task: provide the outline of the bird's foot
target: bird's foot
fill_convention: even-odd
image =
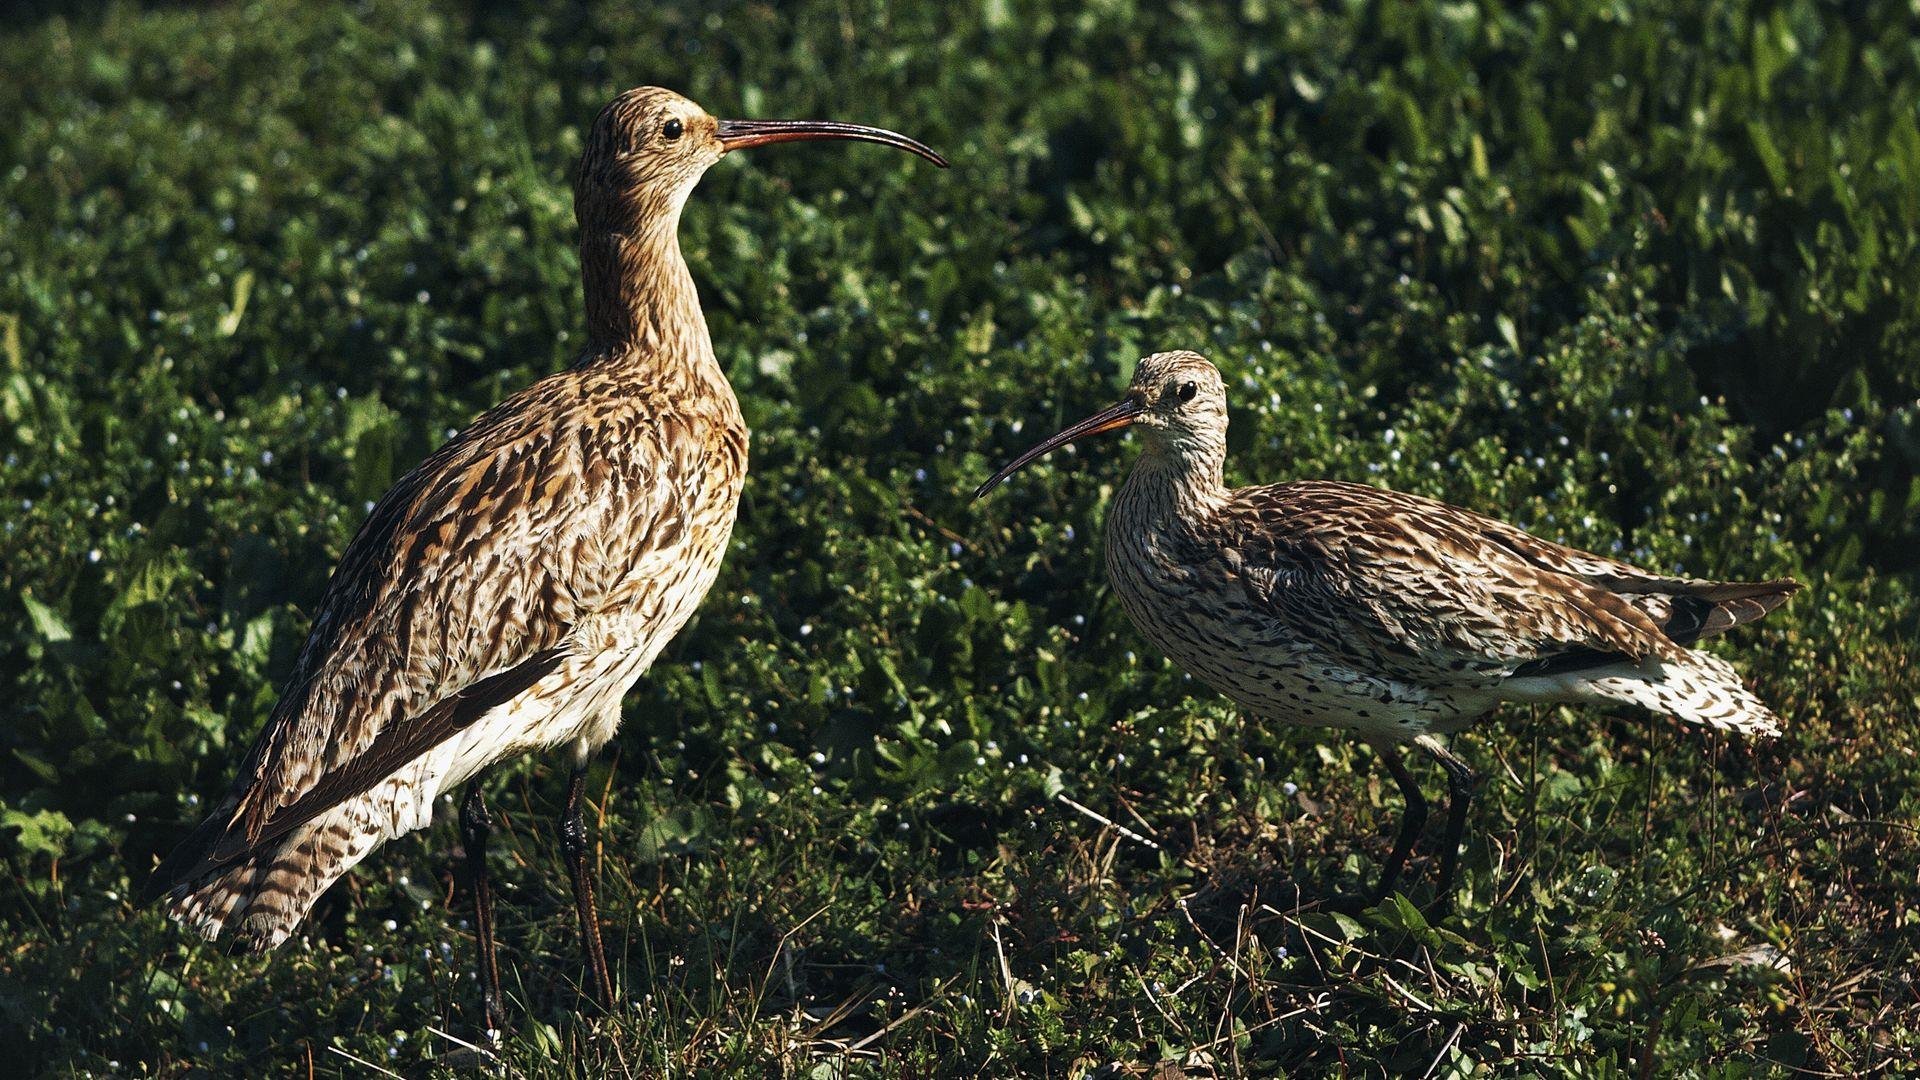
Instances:
[[[478,1033],[481,1041],[489,1048],[498,1046],[501,1038],[507,1029],[507,1013],[499,994],[491,989],[484,989],[481,996],[481,1029]]]

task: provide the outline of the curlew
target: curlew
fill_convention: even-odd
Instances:
[[[378,502],[333,574],[292,674],[226,798],[155,870],[146,890],[178,920],[211,940],[229,933],[253,951],[277,947],[302,920],[320,893],[382,842],[427,825],[440,795],[467,784],[459,816],[475,908],[484,1019],[489,1032],[503,1021],[486,861],[489,821],[481,784],[489,767],[520,754],[566,746],[574,765],[560,823],[591,995],[604,1009],[613,1002],[580,813],[586,764],[619,726],[622,697],[689,618],[715,579],[733,525],[747,465],[748,431],[714,349],[676,233],[686,199],[706,170],[731,150],[792,140],[839,139],[882,143],[946,164],[922,143],[883,129],[829,122],[718,120],[668,89],[640,88],[621,94],[594,119],[574,187],[588,339],[575,363],[497,404],[403,478]]]
[[[1210,360],[1177,350],[1143,358],[1123,400],[1025,451],[979,487],[977,499],[1035,458],[1080,437],[1130,426],[1142,429],[1144,450],[1116,497],[1103,536],[1107,576],[1138,630],[1181,666],[1263,722],[1344,729],[1372,746],[1406,800],[1397,841],[1381,873],[1379,897],[1390,895],[1426,820],[1426,801],[1398,751],[1408,741],[1436,759],[1449,777],[1449,804],[1435,904],[1448,907],[1475,774],[1438,737],[1467,727],[1502,703],[1622,702],[1703,725],[1755,735],[1778,735],[1779,722],[1724,661],[1690,645],[1765,615],[1800,586],[1792,580],[1738,583],[1667,577],[1538,538],[1516,527],[1434,500],[1351,483],[1313,480],[1231,489],[1222,484],[1228,416],[1224,382]]]

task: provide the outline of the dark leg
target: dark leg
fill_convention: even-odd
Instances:
[[[1444,914],[1450,907],[1457,868],[1459,848],[1462,840],[1470,803],[1477,786],[1477,776],[1467,764],[1432,737],[1423,736],[1415,742],[1437,761],[1447,773],[1449,792],[1448,816],[1444,836],[1439,886],[1433,906],[1437,912]]]
[[[612,987],[602,945],[592,871],[589,865],[590,852],[580,814],[587,769],[584,763],[576,767],[572,775],[560,824],[560,833],[573,884],[582,944],[588,967],[588,994],[601,1008],[611,1010]]]
[[[489,1035],[504,1027],[504,1014],[498,973],[493,910],[486,859],[490,830],[490,818],[482,790],[483,775],[469,782],[462,806],[460,820],[474,906],[484,1024]]]
[[[1402,761],[1396,747],[1389,743],[1373,744],[1376,752],[1401,789],[1405,803],[1400,831],[1393,850],[1383,869],[1376,902],[1391,895],[1417,838],[1425,824],[1428,812],[1428,805],[1417,783]]]

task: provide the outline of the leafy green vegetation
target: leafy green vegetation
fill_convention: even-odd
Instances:
[[[563,763],[537,760],[497,780],[500,934],[517,1024],[499,1049],[514,1074],[1090,1075],[1850,1074],[1910,1060],[1920,1029],[1911,959],[1920,940],[1920,600],[1920,39],[1908,4],[1330,4],[714,3],[475,15],[464,5],[271,2],[192,10],[114,6],[18,21],[0,39],[0,460],[0,1037],[27,1071],[133,1074],[425,1073],[476,1031],[478,1006],[452,817],[379,853],[323,900],[305,934],[272,958],[237,957],[185,938],[127,895],[225,783],[275,697],[329,570],[372,498],[480,409],[571,358],[581,323],[568,179],[587,121],[621,87],[664,83],[723,115],[818,116],[893,125],[952,156],[949,173],[870,147],[779,148],[721,163],[694,196],[682,233],[717,342],[757,434],[736,546],[700,618],[628,699],[626,728],[595,777],[608,938],[628,1008],[591,1024],[575,1016],[581,971],[554,837]],[[1324,733],[1263,729],[1196,688],[1137,637],[1101,581],[1097,542],[1106,499],[1133,452],[1122,440],[1055,457],[976,506],[971,487],[1040,432],[1110,400],[1138,354],[1177,346],[1212,355],[1236,394],[1231,479],[1348,478],[1450,499],[1571,543],[1698,575],[1807,581],[1790,606],[1722,644],[1789,726],[1762,746],[1626,712],[1515,709],[1457,742],[1484,774],[1457,917],[1435,927],[1400,901],[1353,917],[1297,911],[1293,886],[1357,889],[1385,854],[1399,797],[1365,752]]]

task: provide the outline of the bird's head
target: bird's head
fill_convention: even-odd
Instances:
[[[1178,449],[1187,444],[1223,445],[1228,418],[1225,384],[1215,364],[1193,351],[1179,350],[1152,354],[1138,363],[1126,398],[1139,402],[1140,412],[1132,422],[1149,431],[1148,440]]]
[[[729,151],[778,142],[826,139],[869,141],[911,151],[945,168],[945,160],[920,142],[885,129],[826,121],[718,120],[686,97],[659,87],[639,87],[620,94],[600,112],[589,131],[576,182],[576,208],[584,229],[630,232],[646,220],[676,216],[703,173]]]
[[[1152,449],[1214,463],[1224,456],[1228,414],[1224,383],[1217,368],[1205,357],[1191,351],[1179,350],[1148,355],[1138,363],[1126,395],[1117,403],[1053,435],[1011,461],[978,488],[974,497],[982,497],[1019,469],[1056,448],[1083,437],[1135,425],[1144,429]]]

